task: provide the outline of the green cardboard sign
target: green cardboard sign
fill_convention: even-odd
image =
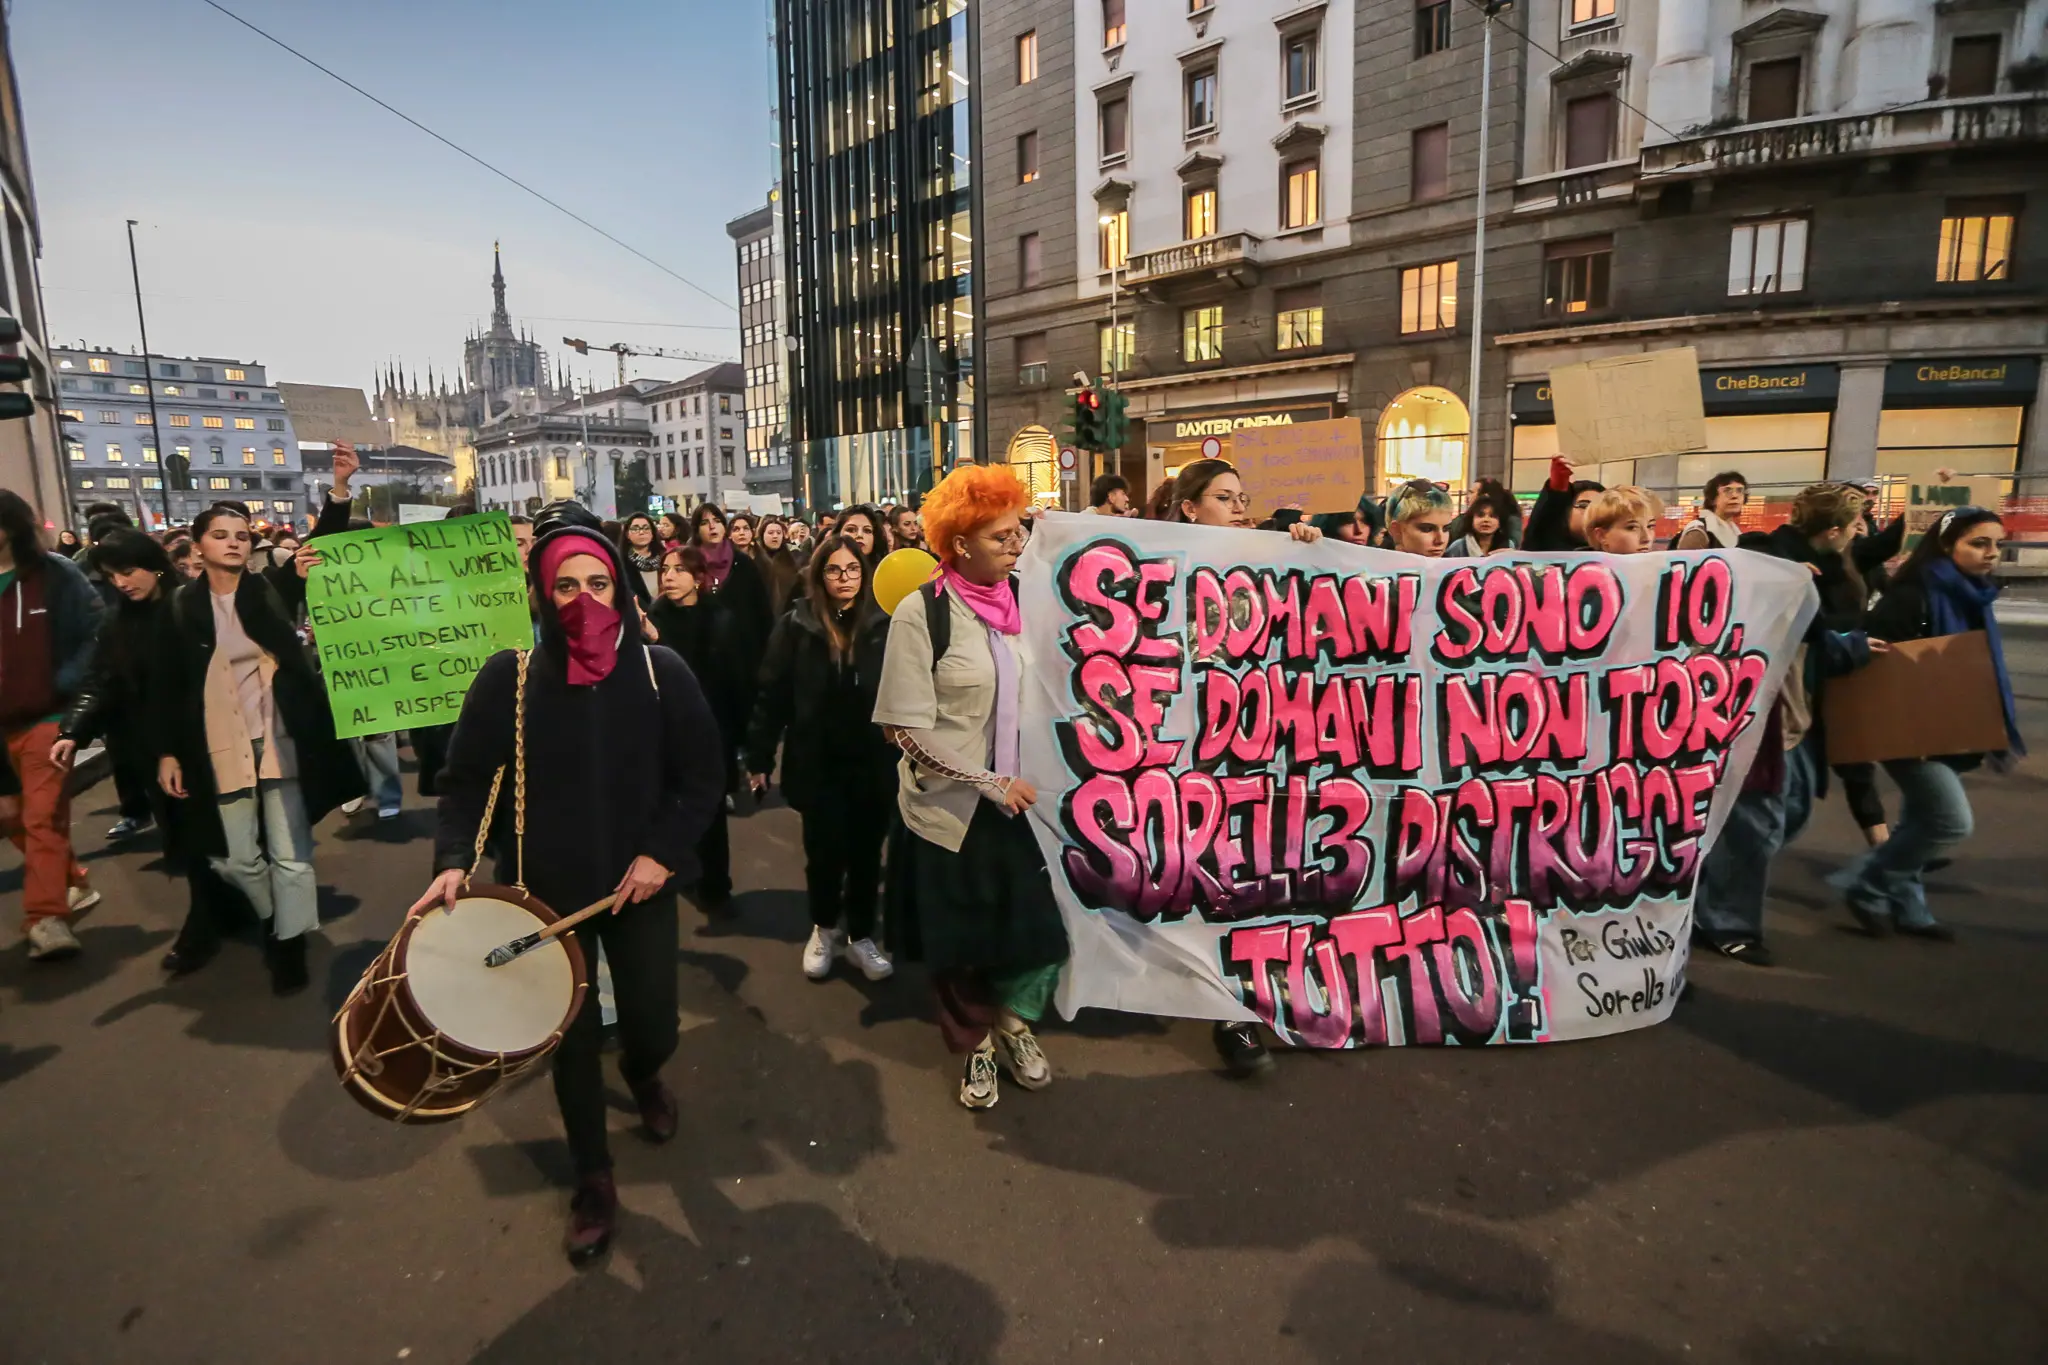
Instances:
[[[322,536],[316,543],[323,560],[308,577],[308,612],[339,737],[370,735],[455,722],[474,673],[498,650],[532,648],[533,636],[524,576],[508,517],[497,513]]]

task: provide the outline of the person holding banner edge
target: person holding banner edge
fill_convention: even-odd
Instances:
[[[501,882],[524,882],[534,896],[563,913],[610,896],[612,910],[577,928],[592,972],[602,947],[612,975],[623,1055],[621,1067],[650,1141],[667,1142],[678,1127],[677,1101],[658,1074],[676,1047],[678,919],[674,886],[694,875],[695,847],[723,794],[725,769],[717,726],[699,683],[677,654],[645,643],[623,553],[598,530],[568,522],[539,537],[530,558],[529,587],[540,621],[533,653],[499,652],[480,669],[465,699],[440,782],[434,880],[408,913],[455,911],[497,775],[512,790],[509,766],[524,760],[527,794],[523,813],[506,800],[496,802],[490,834]],[[591,989],[553,1057],[554,1088],[577,1178],[565,1251],[579,1268],[604,1254],[616,1229],[618,1201],[607,1137],[599,991]]]

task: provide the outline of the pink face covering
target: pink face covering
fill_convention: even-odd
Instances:
[[[557,608],[567,647],[567,681],[572,685],[594,685],[608,676],[616,664],[620,633],[621,613],[580,591],[567,605]],[[592,535],[574,534],[553,537],[542,549],[538,587],[551,594],[555,577],[565,559],[582,554],[590,555],[609,565],[612,561],[605,544]]]

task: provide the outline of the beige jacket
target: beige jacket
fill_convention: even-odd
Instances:
[[[294,749],[279,723],[274,704],[266,706],[264,734],[253,737],[263,739],[263,755],[260,773],[257,767],[252,740],[244,717],[226,647],[217,641],[205,678],[204,711],[207,737],[217,792],[222,795],[255,788],[259,779],[288,779],[297,777]],[[259,672],[266,697],[272,696],[277,662],[266,652],[261,653]]]
[[[876,724],[916,731],[933,756],[965,771],[987,770],[991,761],[997,676],[984,625],[955,593],[944,596],[951,612],[951,642],[946,656],[934,671],[924,595],[914,592],[905,596],[893,612],[874,718]],[[908,830],[943,849],[959,851],[978,802],[988,798],[977,787],[935,775],[905,756],[899,764],[899,808]]]

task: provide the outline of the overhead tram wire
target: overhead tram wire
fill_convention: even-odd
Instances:
[[[1512,33],[1561,66],[1565,60],[1559,53],[1531,36],[1524,26],[1508,18],[1508,10],[1488,16],[1485,0],[1467,0],[1468,7],[1500,23]],[[1614,96],[1618,104],[1643,118],[1646,122],[1660,130],[1674,141],[1682,140],[1680,135],[1653,117],[1644,109],[1629,101],[1618,88]]]
[[[552,198],[449,139],[360,86],[214,0],[200,0],[206,5],[370,101],[474,163],[537,199],[722,307],[737,313],[737,307],[628,243]]]

